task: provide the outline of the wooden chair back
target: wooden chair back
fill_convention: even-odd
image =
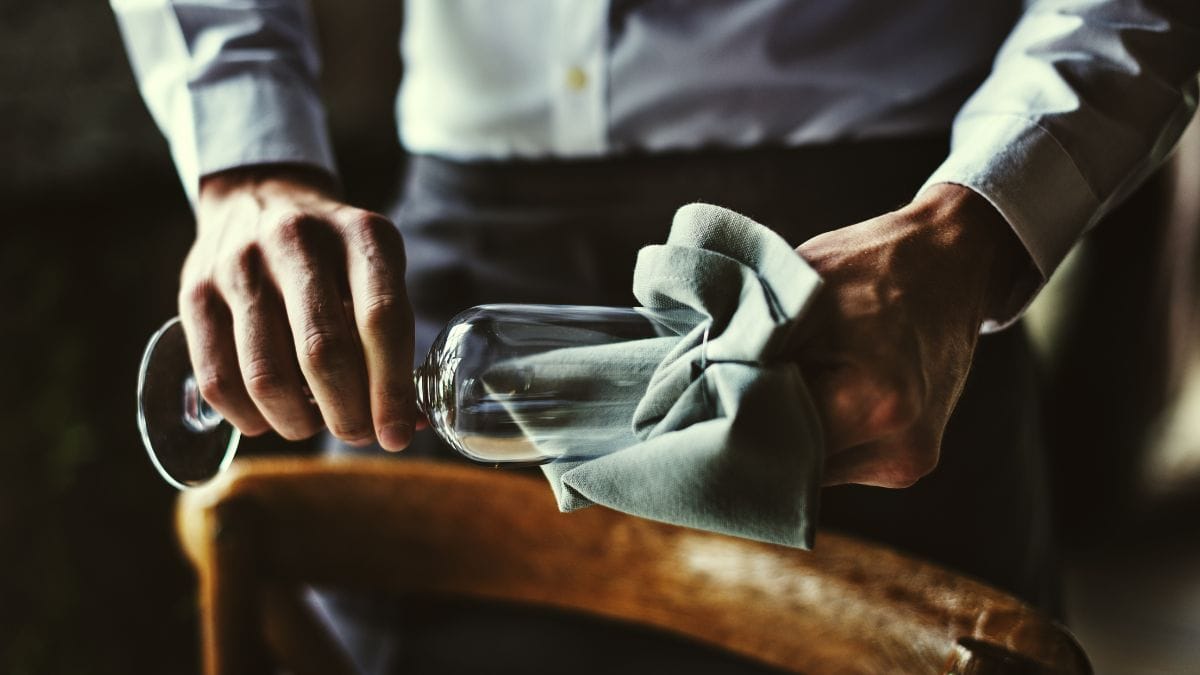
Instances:
[[[561,515],[546,485],[537,478],[481,468],[418,461],[278,459],[240,462],[209,486],[183,493],[178,508],[178,531],[199,576],[205,668],[209,674],[262,673],[278,662],[298,674],[352,672],[347,659],[301,599],[305,584],[392,593],[446,594],[536,604],[619,620],[677,634],[786,670],[803,673],[1090,673],[1090,667],[1078,644],[1063,628],[1015,598],[963,576],[872,543],[829,532],[820,534],[815,551],[808,552],[656,523],[598,507]]]

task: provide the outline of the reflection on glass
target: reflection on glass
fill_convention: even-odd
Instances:
[[[697,319],[689,310],[658,312],[641,308],[541,305],[484,305],[460,313],[443,330],[414,374],[418,407],[442,439],[466,457],[482,463],[528,465],[600,455],[632,443],[630,421],[658,363]],[[222,471],[233,458],[241,435],[204,401],[192,376],[183,332],[178,319],[172,319],[150,339],[142,362],[139,383],[138,423],[150,458],[164,479],[179,489],[200,484]]]

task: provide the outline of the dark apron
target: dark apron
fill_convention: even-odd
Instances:
[[[803,148],[722,151],[581,161],[495,162],[462,163],[421,156],[412,157],[403,200],[394,217],[404,236],[408,259],[407,282],[416,318],[416,359],[421,359],[441,327],[457,312],[484,302],[632,305],[631,277],[638,248],[665,240],[675,208],[696,200],[728,207],[775,229],[794,246],[819,233],[874,217],[906,204],[948,151],[945,139],[917,139]],[[876,540],[971,575],[1052,611],[1057,611],[1056,577],[1049,527],[1048,498],[1031,351],[1024,331],[1018,327],[981,338],[970,378],[944,438],[940,465],[934,473],[904,491],[852,486],[826,489],[822,496],[821,525]],[[403,635],[384,650],[408,668],[436,657],[434,631],[447,630],[441,644],[496,641],[497,624],[503,624],[506,646],[479,650],[476,664],[459,663],[461,652],[429,672],[504,671],[495,653],[519,653],[511,672],[555,672],[607,672],[603,654],[632,655],[612,671],[637,672],[637,663],[693,668],[693,672],[756,672],[749,666],[721,660],[707,650],[681,642],[633,659],[641,638],[604,624],[580,623],[581,635],[563,637],[563,619],[523,610],[516,625],[510,609],[472,604],[433,627],[428,619],[447,610],[380,608],[378,602],[344,599],[330,604],[345,624],[382,635],[399,630]],[[404,455],[454,458],[428,431]],[[347,606],[362,604],[356,616]],[[369,672],[390,672],[390,665]]]

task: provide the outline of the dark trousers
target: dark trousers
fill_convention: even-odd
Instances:
[[[461,163],[420,156],[412,158],[403,201],[394,216],[405,237],[408,258],[407,279],[417,321],[416,358],[421,359],[439,330],[457,311],[486,302],[557,303],[627,306],[635,303],[629,288],[636,254],[643,245],[665,241],[675,208],[698,200],[731,208],[775,229],[795,246],[821,232],[870,218],[906,204],[948,150],[943,139],[917,139],[795,149],[724,151],[569,162]],[[1038,402],[1029,344],[1020,327],[981,338],[970,379],[944,439],[941,463],[935,472],[905,491],[851,486],[826,489],[822,496],[822,525],[876,540],[974,576],[1053,611],[1058,607],[1043,454],[1037,419]],[[590,627],[574,638],[562,637],[562,623],[522,611],[525,638],[509,634],[514,623],[504,609],[471,607],[445,620],[450,640],[494,640],[496,622],[505,626],[506,652],[523,639],[545,658],[547,672],[564,669],[609,672],[605,659],[561,659],[584,650],[634,659],[616,662],[611,671],[630,672],[630,664],[683,664],[697,672],[729,672],[738,668],[690,645],[671,645],[663,658],[615,629]],[[365,601],[342,600],[329,606],[343,615],[344,628],[404,624],[413,612],[394,606],[381,615],[378,601],[356,616],[349,606]],[[401,639],[386,650],[410,666],[436,656],[418,654],[430,644],[430,625],[408,627],[427,636],[421,640]],[[430,432],[416,440],[409,454],[450,457]],[[462,671],[503,669],[492,657],[474,665],[458,663]],[[512,672],[538,672],[527,649]],[[454,670],[456,662],[432,668],[431,672]]]

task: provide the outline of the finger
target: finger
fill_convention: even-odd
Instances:
[[[402,240],[394,225],[380,215],[359,212],[347,222],[347,267],[354,316],[366,363],[372,415],[377,437],[384,448],[391,451],[401,450],[409,445],[417,420],[414,385],[411,374],[413,359],[413,319],[404,281],[405,260]]]
[[[233,338],[231,318],[227,307],[211,284],[202,284],[182,292],[179,299],[180,320],[183,327],[194,375],[202,398],[247,437],[259,435],[269,430],[270,426],[254,404],[246,390],[239,370]]]
[[[298,366],[283,306],[268,276],[261,251],[254,247],[248,247],[231,267],[228,281],[222,289],[233,315],[233,333],[240,371],[246,390],[262,415],[281,436],[290,440],[298,440],[310,437],[320,429],[320,418],[305,397],[303,380]]]
[[[272,244],[268,249],[268,262],[282,296],[300,369],[329,431],[337,438],[359,445],[365,445],[374,439],[363,357],[345,310],[342,293],[344,273],[340,262],[329,250],[336,250],[336,242],[330,237],[329,224],[311,217],[300,217],[284,221],[275,229]]]
[[[892,440],[862,445],[848,449],[826,458],[822,482],[826,486],[857,484],[896,489],[910,487],[937,467],[938,449],[911,437],[902,436]]]

